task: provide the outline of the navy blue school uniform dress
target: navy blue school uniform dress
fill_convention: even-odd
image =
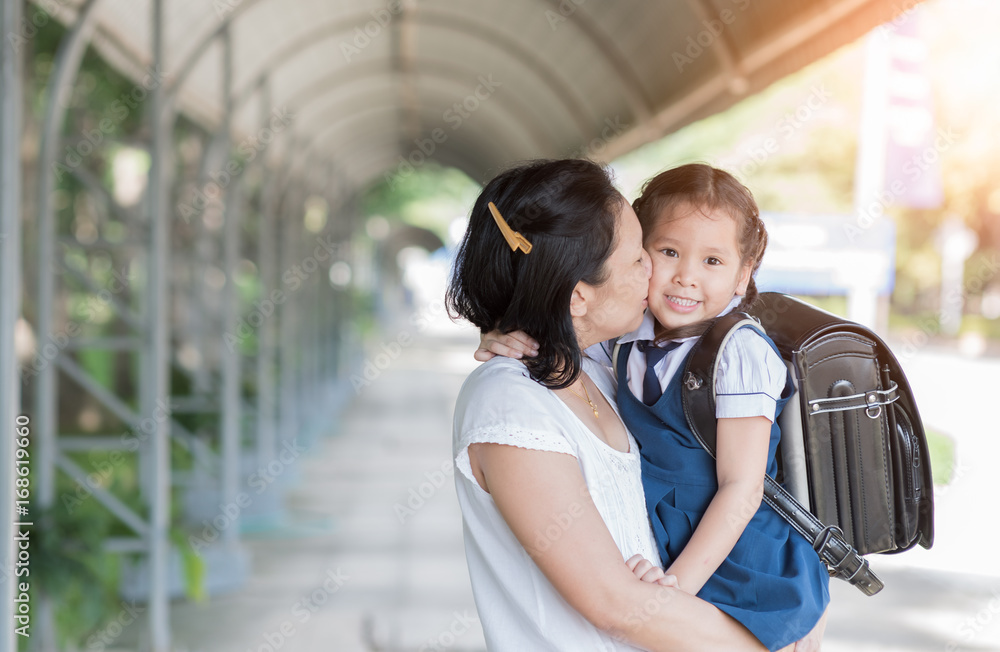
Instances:
[[[814,628],[829,602],[828,573],[811,544],[763,502],[728,556],[697,595],[713,604],[746,626],[769,650],[777,650],[804,637]],[[633,343],[623,343],[617,359],[618,403],[623,420],[640,446],[642,477],[648,513],[664,568],[669,566],[685,547],[718,489],[715,461],[699,444],[687,424],[681,404],[681,370],[672,377],[661,397],[649,407],[633,394],[626,379],[628,359]],[[767,472],[773,476],[777,470],[775,454],[780,435],[776,420],[792,391],[790,380],[786,378],[786,388],[777,402],[769,443]],[[772,341],[765,337],[769,345],[777,351]]]

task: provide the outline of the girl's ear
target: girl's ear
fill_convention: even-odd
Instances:
[[[571,298],[570,309],[571,317],[577,318],[584,317],[588,311],[589,304],[593,299],[593,288],[582,281],[577,283],[573,291]]]
[[[747,263],[742,266],[735,294],[738,296],[745,296],[748,285],[752,275],[753,265],[752,263]]]

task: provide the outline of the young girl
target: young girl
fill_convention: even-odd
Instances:
[[[705,452],[688,427],[681,404],[681,370],[698,337],[715,317],[752,305],[757,293],[753,278],[761,262],[768,238],[751,193],[730,174],[706,165],[692,164],[666,171],[649,180],[633,206],[643,229],[644,246],[652,261],[647,312],[638,330],[586,352],[609,363],[614,344],[620,347],[617,355],[618,403],[623,420],[640,445],[646,505],[666,574],[676,576],[680,588],[712,603],[744,624],[770,650],[789,648],[815,628],[829,603],[828,573],[811,544],[762,501],[764,473],[776,474],[775,451],[780,435],[776,419],[792,391],[785,367],[772,341],[750,327],[739,330],[723,350],[716,380],[717,460]],[[534,341],[520,333],[498,339],[493,333],[483,338],[493,353],[529,353]],[[641,561],[636,573],[650,565]]]

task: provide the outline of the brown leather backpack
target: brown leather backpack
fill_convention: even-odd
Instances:
[[[688,423],[705,448],[714,456],[716,431],[714,380],[720,352],[738,328],[754,327],[772,339],[785,361],[796,390],[780,416],[779,477],[765,479],[765,501],[814,544],[833,575],[849,581],[871,596],[883,587],[860,554],[901,552],[918,544],[929,549],[933,541],[933,488],[927,441],[914,399],[897,359],[882,340],[868,328],[836,316],[782,293],[762,293],[749,313],[730,313],[721,317],[700,337],[682,373],[684,410]]]

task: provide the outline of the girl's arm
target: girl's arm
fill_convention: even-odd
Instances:
[[[520,330],[505,334],[497,330],[482,334],[479,348],[474,352],[474,357],[477,361],[486,362],[497,355],[517,359],[537,356],[540,347],[536,340],[524,332]],[[585,350],[584,354],[608,368],[612,366],[612,355],[617,339],[613,339],[595,345]]]
[[[772,422],[764,416],[718,419],[716,464],[719,488],[683,551],[664,572],[676,576],[680,589],[695,596],[732,550],[750,520],[759,508],[763,493],[763,482],[766,471],[768,449]]]
[[[640,555],[636,554],[626,561],[626,565],[636,577],[645,582],[668,586],[677,587],[677,581],[675,577],[671,575],[666,575],[661,567],[654,564]]]
[[[641,581],[629,569],[592,500],[577,460],[567,454],[529,450],[498,444],[474,444],[468,447],[474,475],[484,489],[491,493],[499,511],[523,547],[563,598],[597,628],[629,643],[653,651],[687,649],[763,650],[759,642],[743,626],[710,604],[673,588]]]

